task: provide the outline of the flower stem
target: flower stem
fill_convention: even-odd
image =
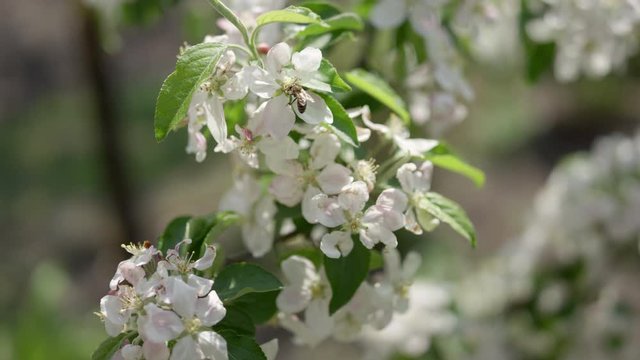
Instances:
[[[259,59],[258,53],[249,35],[248,29],[235,13],[223,3],[219,0],[208,0],[217,12],[234,25],[240,32],[246,45],[249,47],[251,55],[255,59]]]

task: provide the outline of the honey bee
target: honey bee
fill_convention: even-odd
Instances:
[[[307,107],[307,103],[310,98],[308,94],[301,86],[297,84],[293,84],[286,89],[286,92],[292,99],[289,105],[293,104],[294,101],[300,114],[302,114],[306,111]]]

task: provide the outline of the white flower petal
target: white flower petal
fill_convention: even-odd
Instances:
[[[225,339],[220,335],[212,331],[206,331],[198,333],[198,342],[201,350],[205,358],[215,360],[228,360],[227,344]]]
[[[269,50],[266,56],[265,65],[268,71],[273,74],[279,73],[282,69],[282,67],[290,63],[292,58],[291,49],[289,45],[283,42],[276,44]]]
[[[296,70],[302,72],[316,72],[320,67],[322,59],[322,53],[319,49],[311,47],[307,47],[301,51],[293,54],[291,58],[291,62]]]
[[[198,298],[196,306],[196,315],[198,319],[200,319],[203,325],[208,327],[212,326],[216,324],[224,318],[226,314],[226,310],[222,302],[215,291],[211,291],[206,297],[202,298]]]
[[[397,189],[393,188],[383,191],[379,196],[376,201],[376,205],[382,206],[387,209],[402,213],[406,210],[408,202],[407,196],[401,191]]]
[[[304,194],[304,190],[301,185],[300,181],[296,178],[289,176],[278,175],[273,180],[269,189],[271,194],[275,197],[277,201],[289,207],[292,207],[300,203]]]
[[[176,338],[184,329],[182,322],[176,313],[171,311],[163,310],[154,304],[147,304],[144,308],[146,314],[139,317],[137,322],[139,331],[143,338],[156,343],[162,343]]]
[[[338,258],[349,255],[354,245],[350,233],[342,231],[335,231],[324,235],[321,241],[320,246],[321,251],[329,258]]]
[[[278,91],[280,87],[276,81],[273,75],[261,68],[254,66],[247,66],[245,69],[245,76],[249,85],[249,90],[260,98],[269,99]]]
[[[202,359],[204,358],[203,354],[195,340],[190,336],[184,336],[177,341],[172,350],[170,360],[187,360]]]
[[[198,298],[198,290],[184,282],[184,281],[177,277],[172,277],[164,281],[167,293],[168,299],[174,311],[183,318],[189,319],[194,315],[195,311],[196,301]]]
[[[316,169],[320,169],[335,161],[335,159],[340,152],[341,148],[340,140],[338,138],[335,134],[328,133],[324,133],[316,137],[310,149],[310,154],[312,159],[311,164],[311,168]]]
[[[145,340],[142,347],[144,358],[146,360],[168,360],[170,355],[170,351],[168,347],[163,343],[155,343],[151,341]]]
[[[213,246],[207,246],[205,252],[205,253],[201,258],[194,262],[193,267],[198,270],[202,271],[207,269],[211,267],[212,266],[216,256],[216,248]]]
[[[406,0],[381,0],[372,10],[370,16],[370,20],[375,27],[384,29],[397,27],[405,20],[407,11],[406,6]]]
[[[307,104],[306,109],[302,114],[296,105],[294,108],[295,114],[308,124],[312,124],[314,125],[322,123],[326,123],[330,124],[333,123],[333,115],[331,111],[324,100],[319,96],[311,92],[308,92]]]
[[[331,195],[338,194],[343,187],[351,183],[353,179],[351,176],[351,171],[347,168],[339,164],[334,163],[326,166],[316,178],[318,184],[324,193]]]
[[[270,135],[275,139],[281,139],[287,136],[294,126],[295,120],[295,115],[285,95],[281,95],[266,102],[266,104],[256,116],[259,117],[257,120],[259,124],[255,130],[256,135]]]
[[[357,213],[363,210],[365,205],[369,198],[368,188],[367,184],[362,181],[356,181],[343,187],[338,196],[338,200],[341,207],[353,214]]]

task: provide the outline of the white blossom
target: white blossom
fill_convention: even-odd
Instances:
[[[323,99],[311,91],[305,89],[327,92],[331,91],[330,86],[320,80],[319,70],[323,54],[317,48],[308,48],[292,54],[291,48],[285,43],[278,43],[269,50],[265,61],[266,69],[254,66],[250,70],[251,81],[249,88],[255,95],[268,100],[260,105],[256,117],[256,124],[255,131],[257,135],[269,135],[277,139],[284,138],[294,126],[296,115],[308,124],[333,123],[333,116]],[[306,105],[303,110],[297,104],[302,100]],[[291,102],[297,103],[292,107]]]
[[[242,235],[244,243],[254,257],[261,257],[271,250],[275,234],[275,221],[274,217],[277,210],[272,197],[268,194],[264,193],[259,183],[250,174],[243,174],[240,178],[235,181],[232,189],[225,193],[220,202],[219,206],[219,210],[234,211],[242,217]]]
[[[419,235],[424,231],[431,231],[439,224],[439,220],[420,207],[420,203],[424,197],[425,193],[429,191],[431,184],[431,179],[433,168],[433,164],[428,161],[424,161],[419,167],[413,163],[407,163],[398,168],[396,175],[402,189],[408,197],[409,201],[409,205],[405,214],[405,229]]]

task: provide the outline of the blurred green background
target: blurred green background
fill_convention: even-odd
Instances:
[[[106,335],[94,313],[119,260],[123,258],[119,243],[155,239],[171,218],[184,214],[203,214],[216,209],[218,199],[231,182],[224,158],[212,156],[200,165],[184,152],[186,134],[178,133],[157,145],[152,128],[155,97],[163,79],[173,68],[178,47],[186,40],[194,44],[208,33],[216,33],[213,12],[204,1],[184,1],[147,25],[124,28],[110,54],[100,54],[100,38],[80,2],[40,0],[20,1],[0,1],[0,13],[6,14],[0,25],[0,175],[0,231],[3,247],[0,275],[0,359],[84,359]],[[554,164],[565,154],[589,148],[595,137],[613,132],[632,133],[640,113],[639,84],[635,75],[609,77],[605,80],[562,85],[547,76],[534,85],[525,81],[519,46],[512,40],[481,56],[469,68],[469,77],[476,90],[476,99],[470,107],[468,119],[445,136],[455,150],[487,173],[487,185],[479,190],[465,179],[442,171],[436,172],[434,188],[464,205],[478,229],[479,248],[473,250],[446,229],[440,229],[423,241],[427,258],[425,270],[432,278],[453,279],[522,231],[535,192],[541,187]],[[100,107],[100,81],[96,81],[95,54],[111,97],[106,106],[112,113],[107,125]],[[329,54],[335,64],[350,64],[342,51]]]

